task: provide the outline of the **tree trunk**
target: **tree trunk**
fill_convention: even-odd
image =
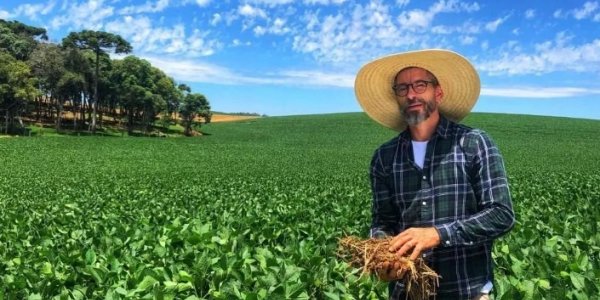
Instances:
[[[63,102],[59,99],[57,99],[58,108],[56,109],[58,110],[57,114],[56,129],[57,133],[60,133],[61,127],[62,118],[63,106]]]
[[[94,97],[92,105],[92,109],[93,113],[92,115],[91,132],[95,134],[96,126],[96,116],[98,100],[98,88],[99,66],[99,50],[96,50],[96,64],[95,68],[94,85]]]

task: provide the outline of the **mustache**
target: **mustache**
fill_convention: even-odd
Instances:
[[[407,101],[403,104],[401,106],[402,110],[406,112],[407,109],[412,105],[418,103],[424,106],[427,106],[427,104],[425,100],[421,98],[415,98],[412,100],[407,99]]]

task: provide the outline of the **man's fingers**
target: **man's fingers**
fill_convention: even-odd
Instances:
[[[409,251],[416,246],[416,242],[411,240],[412,241],[405,242],[396,252],[396,254],[400,257],[406,256],[404,255],[411,252],[409,252]]]
[[[399,237],[401,236],[398,236],[391,240],[389,250],[390,252],[394,252],[396,251],[405,244],[406,244],[410,237],[405,236]]]
[[[422,251],[422,247],[419,245],[417,245],[413,250],[410,257],[410,260],[414,261],[420,256]]]

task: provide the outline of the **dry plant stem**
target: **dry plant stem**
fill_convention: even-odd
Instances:
[[[405,286],[408,299],[417,300],[428,299],[435,294],[435,289],[439,285],[438,276],[433,270],[426,265],[424,261],[420,258],[413,262],[406,257],[398,258],[395,254],[388,251],[391,239],[372,239],[362,240],[354,236],[351,236],[340,239],[339,243],[338,256],[344,259],[354,266],[362,268],[361,277],[365,274],[375,274],[379,271],[386,269],[385,266],[395,263],[400,262],[400,267],[393,276],[392,280],[399,280],[403,282]]]

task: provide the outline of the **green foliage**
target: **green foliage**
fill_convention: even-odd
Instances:
[[[38,28],[26,25],[17,21],[6,21],[0,18],[0,48],[7,52],[17,59],[22,61],[27,59],[36,46],[38,38],[45,40],[47,39],[45,28]]]
[[[195,118],[199,116],[207,120],[206,123],[210,123],[210,119],[212,115],[210,111],[210,107],[208,101],[204,95],[196,93],[187,93],[183,99],[181,106],[180,111],[183,127],[185,128],[184,133],[186,135],[192,135],[192,126],[195,125]]]
[[[7,138],[0,143],[0,163],[5,170],[0,177],[0,294],[9,299],[385,299],[386,285],[346,265],[334,256],[338,238],[349,234],[366,236],[370,221],[370,192],[367,168],[374,148],[396,135],[361,114],[338,114],[326,116],[271,117],[232,123],[217,123],[204,126],[207,135],[200,139],[175,139],[75,137]],[[599,140],[600,122],[554,118],[474,114],[464,122],[488,131],[500,146],[506,161],[518,222],[514,230],[495,244],[496,278],[496,299],[599,299],[600,241],[597,201],[600,197],[600,165]]]

